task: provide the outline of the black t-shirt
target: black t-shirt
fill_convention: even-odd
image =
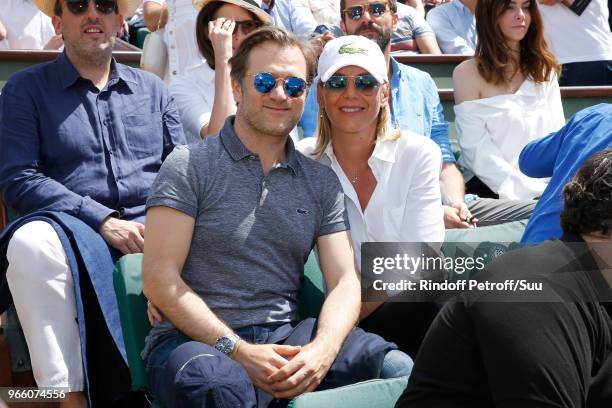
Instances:
[[[612,299],[612,293],[584,242],[548,241],[540,245],[512,251],[489,264],[478,279],[494,282],[526,278],[531,282],[542,282],[542,290],[535,292],[464,293],[446,305],[434,321],[423,342],[407,387],[396,406],[401,408],[486,407],[612,407],[612,320],[600,302]]]

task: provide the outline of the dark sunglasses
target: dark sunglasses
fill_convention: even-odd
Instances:
[[[357,5],[349,7],[343,10],[343,13],[348,16],[352,20],[357,20],[361,19],[364,14],[366,9],[372,17],[379,17],[386,13],[388,9],[388,5],[387,2],[376,2],[363,5]]]
[[[101,14],[110,14],[117,11],[117,4],[116,0],[93,0],[96,10]],[[85,13],[88,10],[89,0],[67,0],[67,8],[71,13],[76,15]]]
[[[365,95],[372,95],[377,91],[379,84],[374,76],[368,74],[363,75],[354,76],[338,75],[332,75],[327,81],[322,84],[324,88],[334,91],[343,91],[348,87],[350,82],[352,81],[356,89]]]
[[[252,32],[259,28],[263,25],[261,22],[253,20],[246,20],[242,21],[235,21],[235,26],[233,32],[234,36],[239,28],[241,28],[240,29],[243,34],[243,35],[247,35]]]
[[[254,77],[253,83],[256,90],[260,93],[265,94],[270,92],[275,88],[278,81],[283,81],[284,90],[289,97],[299,97],[303,94],[307,87],[306,81],[302,78],[291,76],[285,78],[279,77],[275,77],[270,73],[258,73],[256,74],[248,75]]]

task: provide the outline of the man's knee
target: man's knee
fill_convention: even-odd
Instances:
[[[60,240],[57,234],[51,225],[46,222],[40,221],[34,221],[23,225],[15,231],[9,242],[7,250],[7,258],[9,265],[7,272],[7,279],[14,282],[17,279],[27,281],[44,278],[41,274],[46,271],[63,271],[66,267],[66,256]]]
[[[251,408],[256,406],[256,399],[254,387],[243,367],[212,347],[196,341],[181,344],[170,355],[164,371],[164,377],[166,388],[170,391],[165,402],[171,406],[194,407],[203,407],[226,406]]]
[[[412,359],[405,353],[399,350],[390,350],[385,356],[380,374],[380,378],[384,379],[401,377],[410,375],[414,364]]]

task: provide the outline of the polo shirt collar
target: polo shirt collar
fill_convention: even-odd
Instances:
[[[234,129],[235,115],[231,115],[226,120],[223,127],[220,132],[219,136],[226,150],[233,160],[238,161],[250,156],[254,156],[254,153],[247,149],[236,134]],[[296,176],[298,174],[299,164],[299,159],[293,142],[290,136],[288,137],[285,147],[285,159],[279,165],[279,167],[290,168]]]
[[[63,90],[73,85],[81,76],[67,56],[64,50],[57,59],[58,69],[60,80]],[[137,90],[133,87],[139,83],[133,72],[126,67],[116,62],[113,57],[111,60],[111,70],[109,84],[112,84],[121,81],[125,83],[133,93]]]

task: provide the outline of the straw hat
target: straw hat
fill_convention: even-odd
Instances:
[[[129,17],[133,15],[139,4],[139,0],[117,0],[119,14],[125,17]],[[33,0],[36,6],[44,13],[50,17],[54,17],[54,8],[57,0]]]
[[[239,6],[255,14],[262,22],[270,24],[272,23],[272,19],[270,15],[265,11],[261,8],[262,0],[192,0],[193,6],[199,11],[206,5],[213,2],[223,2]]]

